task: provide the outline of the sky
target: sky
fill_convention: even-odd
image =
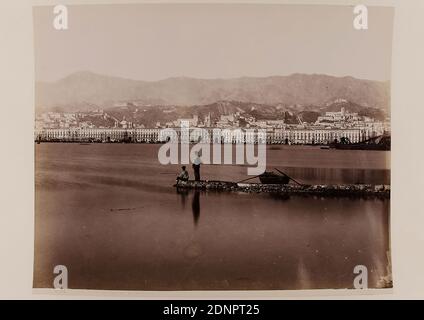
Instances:
[[[318,6],[237,4],[132,4],[128,5],[90,5],[68,6],[68,30],[54,30],[53,25],[53,6],[34,7],[35,76],[37,81],[56,81],[78,71],[89,71],[101,74],[139,80],[155,81],[172,77],[192,77],[205,79],[289,75],[294,73],[323,74],[338,76],[352,76],[357,78],[383,81],[390,80],[391,68],[392,34],[394,9],[386,7],[368,7],[368,30],[357,30],[353,28],[353,6]]]

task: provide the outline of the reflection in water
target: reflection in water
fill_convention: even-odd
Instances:
[[[193,199],[192,202],[192,209],[193,215],[194,225],[197,226],[200,215],[200,193],[197,189],[194,193]]]
[[[188,195],[189,191],[188,189],[182,188],[177,187],[176,189],[177,193],[178,194],[180,195],[181,203],[182,208],[185,209],[186,200]]]
[[[386,170],[382,169],[378,170],[361,169],[355,168],[320,168],[298,167],[284,167],[284,170],[289,176],[294,177],[307,184],[368,184],[366,183],[375,184],[390,184],[390,170]]]
[[[311,276],[309,271],[303,260],[302,256],[298,261],[297,270],[297,277],[298,285],[303,288],[309,288],[313,286],[313,282],[311,280]]]
[[[196,190],[195,189],[193,196],[192,203],[192,207],[193,221],[195,226],[197,226],[199,220],[200,214],[200,191]],[[189,194],[189,190],[184,188],[177,188],[177,193],[180,197],[181,201],[181,205],[182,209],[185,209],[186,201]]]
[[[154,290],[252,290],[353,288],[353,270],[356,265],[365,265],[368,269],[368,287],[391,287],[390,259],[385,255],[390,249],[390,200],[373,199],[304,197],[267,194],[227,193],[207,191],[175,190],[172,186],[174,179],[162,173],[165,167],[157,163],[157,153],[160,145],[148,144],[96,144],[89,147],[59,143],[36,145],[35,204],[36,218],[35,235],[34,288],[48,288],[52,287],[51,270],[60,263],[73,270],[71,289]],[[281,146],[281,150],[272,150],[267,153],[267,162],[270,170],[276,167],[306,184],[363,182],[373,184],[390,182],[390,171],[384,163],[389,152],[345,151],[336,152],[311,148]],[[203,167],[203,175],[214,180],[239,181],[246,177],[246,168],[242,166],[212,166]],[[132,212],[138,214],[108,214],[111,208],[116,208],[119,213]],[[174,164],[166,169],[174,174],[180,167]]]
[[[271,199],[279,201],[286,201],[290,199],[290,195],[286,194],[275,193],[273,192],[268,194]]]

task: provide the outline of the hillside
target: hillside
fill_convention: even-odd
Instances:
[[[324,75],[317,75],[295,74],[288,76],[256,77],[246,77],[231,79],[198,79],[181,77],[152,82],[132,80],[95,74],[90,72],[78,72],[56,82],[49,83],[43,82],[37,82],[35,87],[36,109],[49,109],[60,106],[62,110],[73,111],[88,108],[92,105],[109,106],[118,101],[135,101],[139,104],[146,105],[169,105],[180,106],[209,105],[219,101],[235,101],[268,105],[276,105],[281,104],[287,107],[297,105],[325,106],[329,102],[338,98],[342,98],[361,106],[389,110],[390,92],[390,83],[357,79],[350,77],[336,77]]]
[[[294,109],[298,111],[293,111],[293,106],[286,107],[279,105],[271,105],[234,101],[219,101],[214,103],[205,105],[185,106],[178,107],[172,106],[150,106],[138,107],[130,103],[128,105],[119,107],[111,107],[106,110],[108,114],[118,119],[125,119],[134,123],[143,124],[149,127],[153,126],[159,121],[163,124],[181,118],[191,118],[196,114],[202,121],[209,113],[213,121],[219,120],[221,115],[233,114],[237,112],[244,117],[254,117],[259,120],[267,120],[284,119],[286,123],[293,124],[298,124],[298,114],[302,121],[313,123],[317,120],[319,115],[327,111],[339,111],[343,107],[350,112],[357,112],[361,115],[374,116],[379,120],[383,120],[385,116],[383,110],[368,107],[364,107],[348,101],[330,103],[324,107],[310,105],[303,107],[298,105]],[[313,109],[318,111],[309,111]]]

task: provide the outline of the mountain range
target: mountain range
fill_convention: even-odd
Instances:
[[[81,111],[98,106],[105,108],[113,107],[118,102],[131,102],[145,106],[153,105],[162,106],[198,106],[214,104],[219,101],[237,101],[243,103],[249,103],[298,109],[297,111],[318,111],[337,99],[344,99],[362,108],[371,108],[388,112],[390,108],[390,82],[386,82],[358,79],[351,77],[338,77],[316,74],[294,74],[287,76],[253,77],[244,77],[229,79],[200,79],[185,77],[170,78],[158,81],[142,81],[102,75],[85,71],[75,73],[55,82],[35,82],[35,101],[37,110],[48,110],[56,107],[68,112]]]

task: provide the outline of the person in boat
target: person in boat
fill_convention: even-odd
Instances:
[[[179,181],[187,182],[189,179],[189,174],[187,170],[186,171],[186,166],[182,166],[182,170],[180,174],[177,176],[176,181],[178,185]]]
[[[196,157],[193,162],[193,164],[192,166],[194,171],[195,181],[200,181],[200,171],[201,159],[198,152],[196,152]]]

